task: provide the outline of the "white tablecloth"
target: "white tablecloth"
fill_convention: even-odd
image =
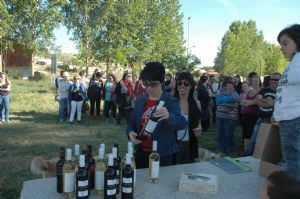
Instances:
[[[251,172],[247,172],[235,174],[229,174],[209,162],[205,162],[172,166],[160,168],[159,183],[153,184],[148,182],[148,169],[137,169],[137,182],[135,190],[134,198],[141,199],[200,199],[254,199],[259,198],[260,189],[264,179],[258,175],[259,160],[249,157],[239,158],[239,160],[248,165],[252,170]],[[181,192],[179,190],[179,181],[180,177],[183,172],[187,172],[211,174],[217,175],[218,179],[218,193],[215,195],[197,193]],[[21,199],[54,199],[63,198],[63,195],[56,192],[56,178],[48,178],[46,179],[40,179],[25,181],[23,187],[21,194]],[[90,198],[101,198],[96,196],[92,190]],[[117,198],[121,198],[120,193]]]

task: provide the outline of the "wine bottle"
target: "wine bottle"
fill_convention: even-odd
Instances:
[[[158,182],[159,172],[160,157],[158,153],[157,152],[157,141],[154,140],[152,146],[152,152],[149,157],[149,180],[151,183],[155,183]]]
[[[88,182],[88,173],[85,168],[85,155],[80,155],[79,169],[78,170],[76,174],[76,198],[79,199],[87,199],[89,195]]]
[[[89,172],[89,190],[94,189],[95,184],[94,179],[95,181],[95,160],[92,156],[92,145],[87,145],[87,157],[89,165],[88,174]]]
[[[95,178],[95,188],[97,195],[103,196],[104,186],[104,173],[106,169],[106,166],[104,160],[104,148],[102,147],[103,148],[99,148],[99,154],[96,160]]]
[[[119,194],[120,190],[120,167],[118,162],[117,149],[118,148],[114,147],[112,148],[113,160],[113,165],[116,172],[116,193]]]
[[[122,159],[119,153],[119,144],[115,143],[114,146],[116,149],[117,147],[117,162],[121,171],[122,168]]]
[[[114,168],[114,161],[113,154],[109,154],[108,157],[108,167],[105,172],[104,175],[104,199],[116,199],[116,172]]]
[[[131,167],[131,155],[127,153],[126,154],[126,162],[125,166],[122,171],[122,193],[121,198],[124,199],[133,199],[134,187],[134,172],[132,168]]]
[[[134,173],[134,188],[136,185],[136,171],[135,156],[133,154],[133,147],[131,142],[128,142],[128,154],[130,155],[131,159],[131,168],[133,169]]]
[[[161,100],[154,108],[150,115],[149,119],[148,120],[144,126],[144,127],[138,136],[137,139],[144,140],[148,139],[146,138],[148,137],[152,136],[151,135],[154,131],[158,123],[159,118],[153,116],[153,115],[157,109],[159,109],[164,106],[165,102]]]
[[[100,144],[100,148],[103,148],[104,154],[104,161],[107,168],[108,162],[108,157],[106,153],[105,152],[105,145],[106,144],[102,143]]]
[[[79,160],[80,150],[80,146],[79,144],[75,144],[74,149],[74,156],[72,160],[72,164],[73,164],[75,169],[75,173],[77,173],[79,166]]]
[[[65,163],[63,167],[63,189],[64,197],[69,198],[70,198],[73,196],[75,187],[75,170],[73,164],[71,163],[72,155],[72,149],[67,149],[66,152],[66,159]]]
[[[59,150],[60,152],[59,154],[60,158],[57,163],[56,165],[56,169],[57,185],[57,192],[59,193],[63,193],[63,166],[65,162],[65,148],[64,146],[60,146]]]

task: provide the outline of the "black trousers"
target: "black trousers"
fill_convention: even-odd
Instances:
[[[101,98],[99,99],[90,99],[90,115],[93,116],[95,112],[95,104],[96,106],[96,113],[98,117],[100,114],[100,110]]]

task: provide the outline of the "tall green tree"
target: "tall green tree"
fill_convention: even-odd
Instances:
[[[29,1],[9,0],[5,0],[6,8],[8,12],[12,18],[9,28],[10,33],[9,38],[31,53],[38,54],[42,51],[48,50],[48,46],[53,46],[54,39],[55,39],[54,35],[53,30],[58,27],[62,17],[60,10],[65,1],[66,0],[35,0]]]
[[[7,39],[8,38],[7,36],[9,32],[9,25],[11,22],[11,18],[8,12],[7,13],[6,5],[4,0],[0,0],[0,68],[1,66],[0,71],[5,71],[6,63],[6,61],[9,56],[9,55],[11,48],[12,45],[11,44]]]
[[[231,24],[228,31],[227,31],[222,40],[220,49],[215,60],[215,65],[222,66],[222,72],[226,74],[239,74],[245,76],[252,71],[261,72],[264,65],[264,59],[263,55],[264,45],[263,39],[264,40],[262,32],[257,32],[255,21],[251,20],[247,22],[236,21]]]
[[[69,32],[72,32],[72,39],[76,42],[78,46],[81,59],[85,62],[86,71],[88,74],[88,69],[89,65],[91,65],[93,61],[95,56],[92,50],[92,44],[95,38],[95,33],[98,27],[102,17],[101,6],[102,1],[96,0],[83,1],[73,0],[68,0],[65,5],[63,9],[64,19],[64,24],[67,28]]]
[[[264,55],[264,63],[263,74],[265,75],[269,75],[275,72],[277,72],[281,73],[286,65],[288,64],[288,62],[284,57],[279,47],[273,44],[270,44],[266,42],[265,43],[263,57]]]
[[[105,59],[108,65],[111,62],[118,62],[122,64],[128,64],[133,67],[139,67],[145,62],[153,60],[165,62],[172,57],[173,54],[182,54],[184,50],[183,47],[183,33],[182,16],[179,12],[179,1],[155,1],[141,0],[139,1],[115,1],[102,5],[102,7],[109,7],[108,13],[103,15],[105,19],[98,30],[95,44],[93,48],[98,59]]]

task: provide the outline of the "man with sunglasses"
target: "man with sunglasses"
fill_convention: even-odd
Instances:
[[[253,131],[248,145],[246,151],[246,155],[252,155],[254,151],[256,140],[259,130],[261,123],[271,123],[271,119],[274,109],[275,99],[276,95],[276,91],[281,75],[278,73],[273,73],[270,78],[270,86],[265,88],[261,89],[255,99],[255,105],[256,103],[259,107],[259,118],[256,122],[254,128],[253,126]]]
[[[146,64],[141,73],[141,79],[146,89],[146,94],[139,96],[135,102],[135,106],[130,117],[126,132],[128,137],[132,143],[136,144],[136,151],[135,156],[137,168],[147,168],[149,165],[149,156],[152,151],[152,140],[157,140],[157,150],[160,156],[160,166],[168,166],[172,164],[173,154],[175,154],[178,150],[175,134],[178,130],[184,129],[186,126],[186,119],[180,114],[180,110],[178,100],[163,90],[162,85],[164,83],[165,73],[165,68],[160,62],[151,62]],[[160,119],[157,125],[151,136],[147,136],[146,139],[140,140],[137,137],[141,132],[147,121],[152,111],[159,101],[165,101],[164,107],[157,109],[152,116]]]

